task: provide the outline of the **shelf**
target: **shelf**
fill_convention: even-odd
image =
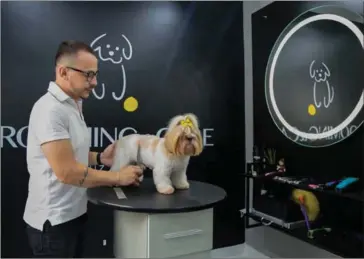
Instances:
[[[342,257],[346,257],[359,258],[364,257],[364,249],[363,244],[360,244],[360,241],[351,239],[348,237],[345,238],[342,232],[339,230],[332,229],[332,231],[328,233],[323,232],[319,233],[312,239],[308,238],[307,231],[306,227],[302,226],[302,224],[297,225],[297,224],[293,227],[287,227],[290,223],[276,223],[270,219],[268,215],[262,216],[262,213],[253,210],[246,216],[266,226],[271,227],[284,233],[320,248]],[[270,221],[269,224],[265,222]],[[332,249],[334,246],[335,250]]]
[[[347,192],[340,193],[342,192],[337,192],[333,190],[325,190],[312,188],[304,184],[296,184],[283,182],[275,179],[271,176],[253,176],[250,174],[243,174],[244,177],[249,178],[256,180],[263,181],[272,181],[281,184],[290,186],[296,188],[310,191],[318,193],[323,193],[336,196],[350,199],[362,202],[364,202],[364,194],[363,192],[359,193],[353,193]]]

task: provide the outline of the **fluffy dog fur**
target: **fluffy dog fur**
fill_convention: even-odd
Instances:
[[[167,131],[164,137],[160,138],[154,135],[150,135],[132,134],[121,138],[117,141],[114,162],[110,170],[118,170],[123,166],[133,163],[141,164],[149,168],[153,171],[153,177],[154,183],[158,192],[164,194],[172,194],[175,189],[188,189],[189,185],[186,173],[190,157],[197,156],[202,152],[203,148],[202,138],[197,118],[194,114],[187,114],[176,116],[170,120]]]

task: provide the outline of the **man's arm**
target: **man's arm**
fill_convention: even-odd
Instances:
[[[92,166],[99,165],[97,161],[97,158],[98,152],[91,152],[90,150],[89,155],[89,165]]]
[[[91,187],[102,186],[109,185],[107,186],[116,185],[120,183],[119,179],[120,173],[101,170],[97,170],[90,168],[86,165],[79,163],[75,160],[73,152],[71,142],[67,139],[62,139],[45,143],[42,145],[42,149],[50,165],[58,179],[65,184],[69,184],[88,188]]]
[[[119,179],[120,173],[92,169],[87,166],[76,161],[73,151],[68,130],[69,126],[68,116],[60,107],[55,106],[50,109],[44,109],[38,106],[33,109],[30,119],[32,133],[36,136],[40,143],[43,152],[51,167],[58,179],[64,183],[69,184],[86,187],[92,187],[106,185],[117,185]]]

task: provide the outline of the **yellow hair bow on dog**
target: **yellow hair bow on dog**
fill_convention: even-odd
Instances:
[[[191,120],[189,119],[191,118],[186,117],[188,118],[184,118],[186,119],[180,121],[180,125],[182,125],[184,127],[191,127],[192,129],[193,125],[193,124]]]

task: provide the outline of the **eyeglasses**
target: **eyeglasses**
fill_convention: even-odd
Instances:
[[[83,74],[86,78],[89,82],[90,81],[95,77],[96,77],[99,71],[93,72],[95,71],[85,71],[71,67],[67,67],[67,68]]]

